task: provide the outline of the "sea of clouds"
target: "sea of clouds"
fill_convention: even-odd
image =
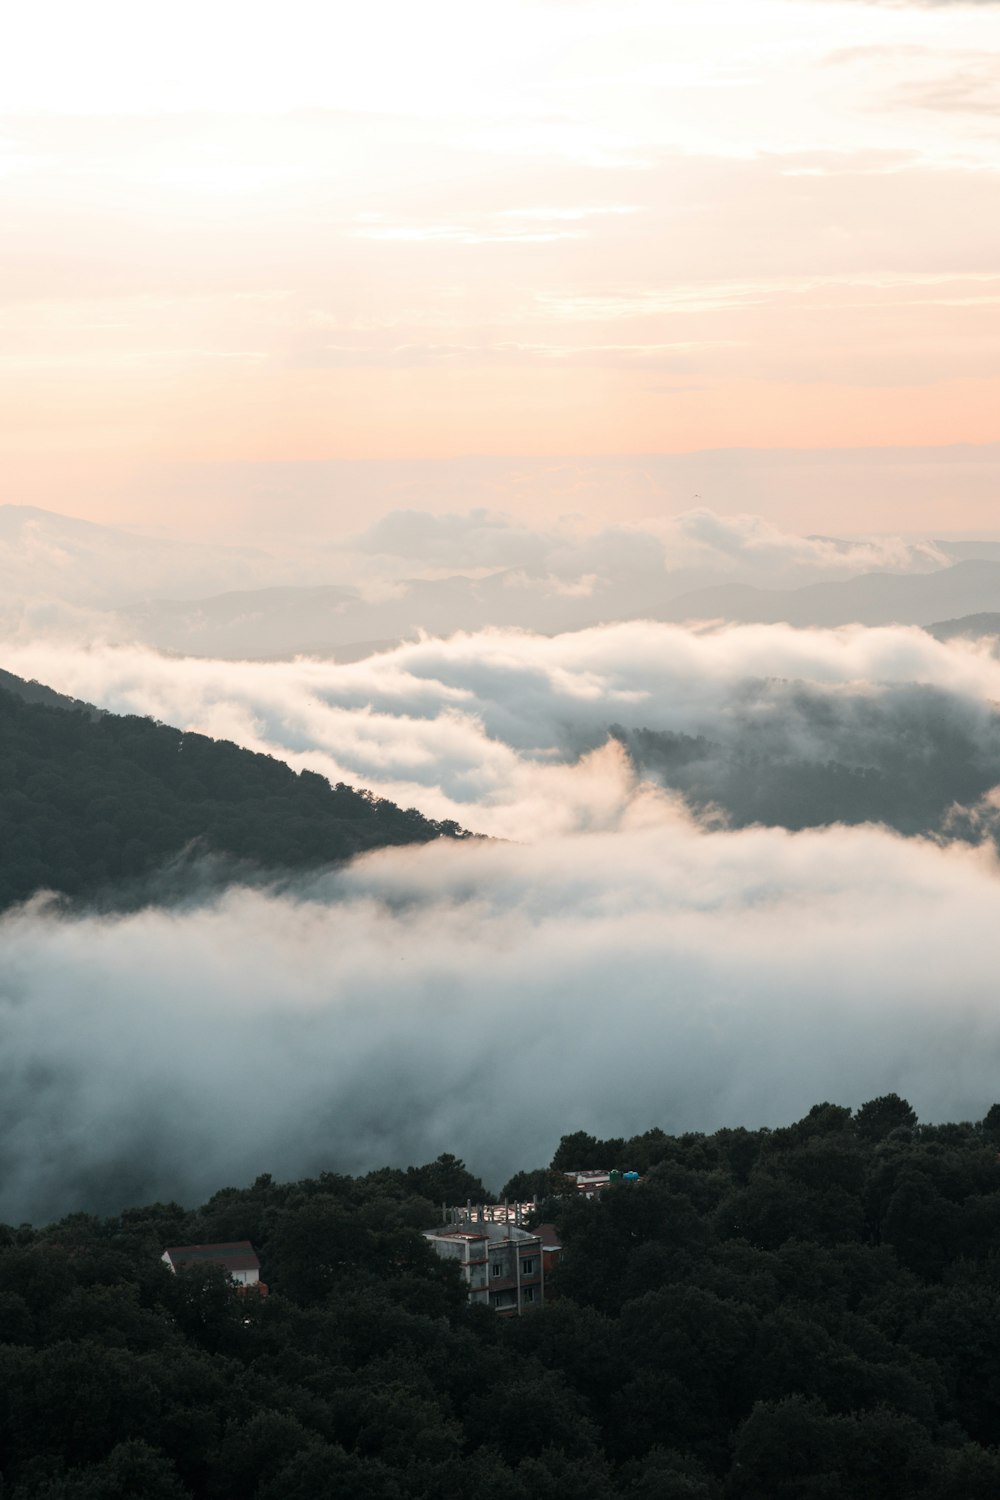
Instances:
[[[173,1195],[187,1201],[254,1176],[413,1163],[453,1150],[497,1188],[513,1170],[546,1162],[562,1133],[582,1127],[599,1133],[781,1123],[826,1097],[852,1105],[893,1088],[909,1096],[923,1118],[980,1117],[1000,1093],[1000,1024],[993,964],[1000,888],[994,847],[902,836],[883,827],[734,827],[724,808],[695,814],[634,760],[610,726],[706,737],[735,753],[753,725],[769,754],[885,765],[925,719],[989,766],[999,744],[1000,665],[984,646],[939,642],[915,628],[798,631],[776,625],[694,631],[639,621],[551,637],[499,630],[417,641],[358,662],[227,663],[164,656],[143,648],[20,639],[3,651],[6,668],[117,712],[135,712],[232,740],[494,836],[493,840],[384,852],[280,888],[243,888],[120,917],[69,916],[41,899],[0,919],[0,1216],[18,1220]]]
[[[907,840],[878,829],[706,831],[666,804],[616,832],[559,836],[531,846],[487,843],[384,852],[280,894],[237,888],[202,904],[104,919],[59,917],[38,903],[2,919],[2,1214],[16,1221],[173,1195],[190,1202],[268,1170],[283,1178],[327,1168],[355,1171],[458,1152],[496,1188],[516,1168],[546,1162],[563,1132],[583,1128],[604,1134],[785,1123],[824,1098],[854,1105],[893,1088],[911,1099],[924,1118],[980,1117],[999,1094],[1000,1028],[993,961],[1000,887],[992,853]]]
[[[642,620],[545,637],[526,632],[490,630],[413,642],[350,664],[320,660],[223,662],[167,656],[139,646],[69,645],[42,639],[9,643],[2,653],[7,669],[118,713],[137,713],[225,739],[352,784],[492,836],[522,840],[618,826],[644,788],[625,761],[607,748],[611,726],[707,738],[732,758],[752,740],[760,756],[878,768],[891,765],[902,744],[919,746],[921,733],[943,732],[960,740],[964,754],[1000,775],[1000,663],[983,642],[939,642],[918,628],[807,630],[761,625],[697,630]]]

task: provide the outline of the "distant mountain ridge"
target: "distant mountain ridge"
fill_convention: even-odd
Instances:
[[[679,622],[720,618],[739,623],[786,623],[799,627],[832,627],[854,623],[871,626],[898,624],[929,625],[946,617],[1000,611],[1000,561],[978,559],[961,561],[938,571],[920,574],[867,573],[842,581],[816,583],[789,590],[763,589],[751,585],[729,584],[688,592],[671,600],[659,618]]]
[[[930,634],[940,641],[962,638],[976,639],[977,638],[1000,637],[1000,612],[986,612],[982,613],[966,615],[953,619],[938,621],[925,627]]]
[[[857,543],[835,537],[803,538],[805,562],[785,537],[778,550],[781,566],[766,563],[769,548],[749,545],[739,528],[708,529],[701,554],[672,553],[649,531],[561,547],[529,528],[498,552],[487,547],[478,567],[474,550],[446,574],[417,554],[396,553],[400,573],[373,577],[337,543],[280,556],[238,547],[189,543],[137,533],[27,506],[0,506],[0,634],[37,630],[217,659],[284,659],[301,654],[349,660],[424,632],[439,636],[494,627],[556,634],[640,617],[675,622],[713,620],[832,627],[853,623],[930,625],[944,620],[1000,611],[1000,541],[939,540],[856,551]],[[865,556],[884,561],[883,571],[841,571]],[[829,571],[830,555],[841,559],[834,574]]]
[[[195,598],[220,590],[254,586],[277,579],[275,563],[265,554],[246,547],[186,542],[170,538],[151,536],[34,507],[0,504],[0,599],[8,601],[21,597],[55,599],[79,607],[109,610],[168,591]]]
[[[157,898],[159,874],[195,851],[214,858],[212,881],[223,884],[233,876],[275,877],[331,865],[377,848],[472,836],[452,821],[439,822],[343,783],[334,786],[314,771],[296,772],[279,760],[144,718],[103,713],[4,672],[0,690],[0,908],[22,900],[43,889],[110,906],[134,906]]]
[[[445,636],[458,629],[517,626],[526,588],[515,573],[505,571],[480,579],[411,580],[400,586],[399,597],[371,603],[346,586],[286,587],[225,593],[201,600],[156,600],[122,611],[122,622],[144,642],[159,649],[224,658],[312,654],[353,658],[360,653],[355,643],[371,641],[372,649],[384,649],[422,629]],[[1000,561],[969,558],[928,574],[871,573],[789,589],[764,589],[751,584],[729,583],[670,595],[668,575],[625,598],[608,588],[568,599],[532,600],[534,629],[546,634],[644,616],[673,623],[717,619],[738,623],[787,623],[798,628],[904,624],[929,626],[946,617],[1000,610]]]

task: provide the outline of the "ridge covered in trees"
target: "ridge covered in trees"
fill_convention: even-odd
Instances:
[[[600,1141],[580,1131],[564,1137],[549,1169],[525,1175],[551,1194],[538,1211],[556,1219],[564,1251],[545,1306],[513,1321],[467,1304],[456,1267],[435,1257],[419,1231],[435,1223],[440,1202],[487,1196],[460,1160],[446,1156],[425,1167],[280,1184],[263,1175],[247,1189],[224,1189],[198,1210],[157,1203],[102,1220],[79,1214],[47,1227],[0,1229],[0,1441],[5,1495],[15,1500],[410,1500],[444,1500],[477,1484],[517,1500],[989,1500],[1000,1494],[1000,1105],[975,1124],[919,1125],[909,1104],[889,1094],[856,1111],[822,1103],[790,1127]],[[166,1244],[248,1239],[258,1248],[269,1298],[239,1296],[218,1267],[198,1265],[173,1276],[159,1260]],[[596,1199],[566,1196],[562,1169],[621,1164],[643,1173],[638,1184],[615,1183]]]
[[[144,884],[191,850],[240,862],[244,869],[282,872],[321,867],[379,847],[469,836],[452,821],[437,822],[363,790],[329,782],[313,771],[296,772],[279,760],[195,733],[184,732],[144,717],[112,715],[4,674],[0,682],[0,836],[4,853],[0,874],[0,908],[47,888],[70,897],[127,905],[144,899]]]

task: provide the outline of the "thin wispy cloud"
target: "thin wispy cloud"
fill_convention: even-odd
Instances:
[[[11,435],[0,442],[14,484],[58,510],[62,479],[40,477],[62,453],[93,496],[110,493],[111,471],[146,464],[452,456],[467,452],[523,454],[984,442],[993,438],[997,333],[986,302],[974,333],[962,321],[962,303],[935,297],[932,277],[991,275],[1000,251],[989,63],[966,70],[956,52],[992,59],[1000,46],[997,5],[792,4],[792,0],[571,6],[516,0],[495,17],[436,0],[421,19],[399,0],[377,0],[348,20],[311,0],[294,0],[284,26],[266,39],[218,6],[207,19],[184,0],[150,47],[151,13],[100,0],[84,27],[43,1],[20,14],[1,63],[5,303],[20,314],[19,346],[0,373]],[[102,347],[78,316],[83,300],[119,329]],[[678,342],[696,344],[696,368],[650,368]],[[130,520],[163,523],[146,485],[135,483]],[[351,331],[375,327],[391,332],[388,355],[374,338],[353,358]],[[553,323],[587,328],[572,355]],[[908,317],[888,279],[912,276]],[[319,312],[332,332],[319,351],[309,333]],[[884,526],[900,526],[898,503],[885,502]],[[59,62],[51,54],[52,25],[64,39]]]

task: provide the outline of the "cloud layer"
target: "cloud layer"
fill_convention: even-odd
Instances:
[[[701,631],[641,620],[550,637],[501,630],[425,639],[355,662],[215,662],[166,657],[136,646],[75,648],[43,641],[9,644],[3,655],[8,669],[114,711],[138,713],[236,742],[343,781],[368,786],[393,800],[496,836],[521,840],[620,824],[643,789],[623,756],[606,742],[617,725],[650,776],[694,792],[698,804],[738,794],[742,769],[755,759],[773,774],[792,764],[823,768],[832,762],[899,781],[901,758],[941,770],[930,801],[969,800],[1000,780],[1000,664],[985,647],[959,640],[945,643],[912,628],[795,630],[782,626],[744,626]],[[674,771],[639,731],[704,741],[691,768]],[[732,809],[739,819],[762,815],[745,798]],[[895,817],[887,803],[865,815]]]
[[[465,512],[435,513],[413,509],[390,511],[352,541],[359,552],[404,560],[407,567],[435,566],[459,570],[508,567],[533,575],[573,579],[591,574],[597,577],[664,575],[675,590],[692,582],[737,577],[743,581],[785,586],[877,570],[920,572],[946,566],[952,559],[945,544],[886,536],[853,539],[795,534],[753,513],[720,514],[707,506],[694,506],[665,520],[587,530],[567,523],[540,529],[503,513],[478,506]]]
[[[981,1116],[997,1094],[1000,1034],[989,953],[996,925],[997,869],[986,853],[917,844],[871,829],[790,835],[779,831],[705,832],[663,803],[637,828],[532,846],[437,847],[373,856],[290,897],[238,890],[203,908],[76,922],[35,907],[0,922],[3,1126],[0,1216],[16,1220],[177,1194],[188,1201],[267,1169],[283,1176],[328,1168],[358,1171],[457,1150],[496,1186],[514,1169],[547,1159],[562,1132],[583,1126],[601,1133],[783,1122],[828,1096],[851,1105],[892,1088],[910,1096],[924,1118]]]
[[[493,1183],[547,1158],[562,1132],[582,1127],[605,1133],[781,1122],[827,1096],[852,1105],[893,1088],[910,1097],[924,1118],[979,1117],[994,1100],[1000,1045],[991,963],[999,875],[992,847],[902,837],[878,827],[736,828],[710,813],[699,823],[662,783],[682,784],[695,804],[749,797],[747,785],[791,786],[791,766],[869,768],[884,816],[901,785],[922,788],[912,765],[939,761],[949,776],[974,767],[977,796],[1000,779],[1000,661],[969,642],[940,643],[917,629],[810,631],[747,626],[703,632],[640,621],[550,638],[498,631],[417,642],[353,664],[190,661],[132,648],[10,645],[4,664],[85,699],[231,738],[507,840],[387,852],[282,889],[243,888],[118,918],[72,917],[40,902],[0,920],[0,1217],[17,1220],[172,1195],[189,1200],[268,1170],[280,1175],[418,1161],[453,1149]],[[995,792],[965,821],[964,833],[987,833],[996,821]]]

